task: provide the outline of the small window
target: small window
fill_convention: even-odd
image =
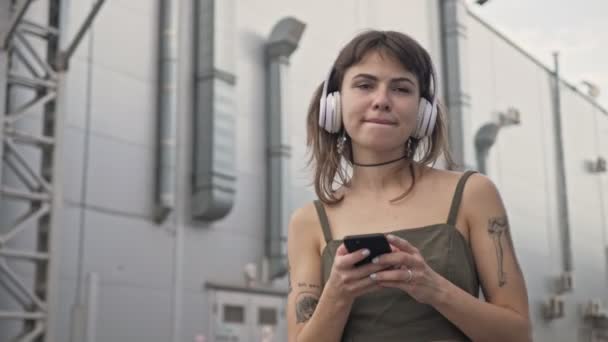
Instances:
[[[229,323],[236,323],[243,324],[245,320],[245,316],[244,307],[240,306],[232,305],[224,305],[224,316],[223,318],[224,322]]]
[[[275,308],[259,308],[258,316],[259,318],[259,325],[276,325],[277,323],[277,312]]]

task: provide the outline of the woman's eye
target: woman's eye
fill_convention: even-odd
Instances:
[[[356,86],[356,87],[360,89],[367,90],[371,89],[371,85],[369,84],[360,84]]]
[[[394,89],[396,90],[396,91],[404,93],[410,93],[410,89],[408,88],[398,87]]]

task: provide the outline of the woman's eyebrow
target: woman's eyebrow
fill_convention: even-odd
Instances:
[[[375,76],[370,74],[363,73],[361,73],[354,76],[353,79],[362,78],[368,79],[373,81],[377,81],[379,79]],[[394,82],[400,82],[405,81],[403,82],[408,82],[415,86],[415,83],[411,78],[407,77],[396,77],[398,78],[393,78],[389,81]]]

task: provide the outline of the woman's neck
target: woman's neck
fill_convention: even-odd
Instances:
[[[365,193],[376,196],[383,196],[388,194],[390,196],[396,196],[400,194],[409,187],[412,181],[411,166],[412,161],[407,159],[401,159],[396,162],[380,166],[365,167],[353,165],[353,174],[349,185],[350,192]]]

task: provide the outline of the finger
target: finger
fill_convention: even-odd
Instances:
[[[394,235],[391,234],[387,235],[387,237],[388,242],[402,251],[410,253],[415,254],[419,252],[417,248],[404,239],[402,239]]]
[[[396,270],[388,270],[375,273],[369,277],[373,279],[378,282],[388,282],[395,281],[393,282],[411,283],[416,277],[416,272],[412,270],[402,269]],[[411,271],[411,276],[409,275]]]
[[[352,283],[349,288],[350,291],[355,294],[358,295],[369,292],[380,287],[378,283],[373,279],[372,280],[369,276],[362,279]]]
[[[352,279],[358,279],[369,278],[369,275],[386,269],[387,267],[386,265],[376,264],[370,263],[359,267],[357,267],[351,272],[353,272]]]
[[[349,253],[344,244],[341,244],[338,248],[336,252],[336,256],[342,256],[348,254],[350,254]]]
[[[419,259],[414,255],[410,254],[406,252],[397,252],[395,253],[391,253],[382,255],[377,257],[372,260],[372,263],[381,265],[392,266],[400,266],[404,265],[410,268],[419,267],[420,263]]]
[[[367,249],[361,249],[352,253],[344,254],[336,257],[336,261],[335,262],[337,267],[344,269],[348,269],[352,268],[354,264],[364,259],[369,255],[370,251]],[[338,249],[342,248],[343,246],[342,244]]]

